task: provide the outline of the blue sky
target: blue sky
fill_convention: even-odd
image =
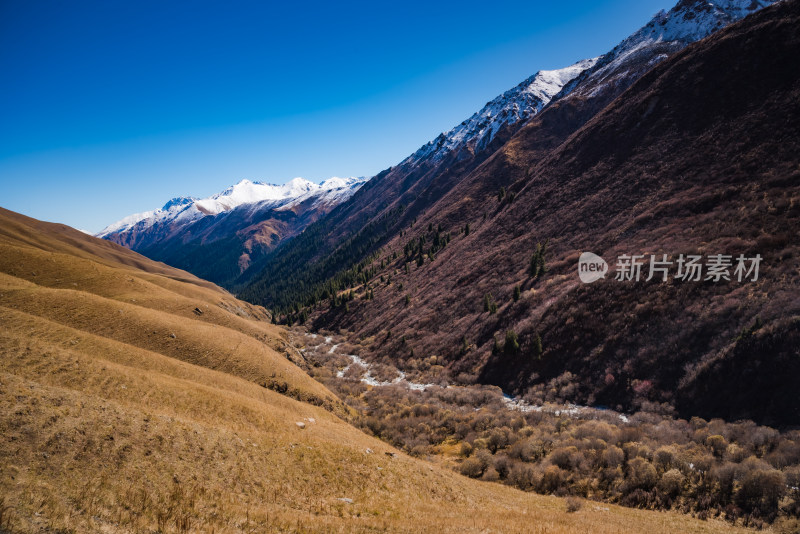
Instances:
[[[93,231],[131,213],[159,207],[175,195],[208,196],[244,178],[280,184],[298,175],[317,182],[331,176],[370,176],[394,164],[443,131],[461,122],[490,100],[540,69],[556,69],[605,52],[649,20],[659,9],[672,7],[670,0],[607,0],[547,2],[280,2],[48,1],[2,0],[0,10],[0,206],[38,218]]]

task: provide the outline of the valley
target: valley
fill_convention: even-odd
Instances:
[[[800,0],[679,0],[602,54],[537,71],[390,167],[370,177],[287,180],[282,186],[245,178],[205,199],[182,195],[108,225],[95,235],[0,208],[0,533],[278,532],[615,533],[800,532],[800,124]],[[294,127],[263,136],[278,144]],[[225,159],[233,177],[248,166]],[[314,84],[317,98],[334,87]],[[358,157],[370,161],[367,147],[358,147]]]
[[[512,532],[636,532],[646,528],[672,532],[742,531],[718,520],[700,521],[675,512],[660,513],[589,504],[569,514],[562,498],[525,493],[503,486],[472,481],[438,465],[410,457],[345,422],[354,412],[293,362],[304,365],[289,343],[292,333],[270,323],[267,313],[196,277],[62,225],[41,222],[2,209],[0,215],[0,397],[0,529],[4,532],[239,532],[243,531],[330,532],[406,531],[482,532],[489,528]],[[479,513],[466,516],[466,507]]]
[[[796,2],[784,2],[757,12],[661,60],[638,78],[615,85],[590,68],[570,93],[549,103],[499,148],[456,171],[403,164],[373,178],[321,224],[312,226],[267,258],[264,271],[237,295],[275,310],[284,325],[306,322],[311,329],[346,330],[356,337],[385,339],[373,349],[396,364],[436,355],[448,382],[493,385],[539,404],[545,401],[606,406],[629,414],[638,410],[730,420],[749,419],[768,426],[794,428],[800,423],[794,386],[800,379],[797,238],[800,231],[797,154],[800,148],[797,70],[786,68],[798,53]],[[673,279],[620,283],[610,277],[587,286],[576,277],[578,257],[589,250],[609,260],[631,253],[647,257],[727,254],[763,257],[762,275],[756,282],[686,283]],[[619,46],[638,43],[655,28],[689,15],[693,3],[682,3]],[[646,41],[651,54],[667,45],[662,41]],[[616,66],[619,48],[599,63]],[[503,350],[506,336],[514,337],[513,350]],[[726,67],[735,56],[737,68]]]
[[[351,343],[326,331],[324,336],[295,328],[291,340],[299,345],[312,375],[358,412],[354,425],[412,455],[447,467],[469,477],[491,482],[499,482],[526,491],[575,497],[650,509],[678,509],[702,518],[723,517],[729,521],[760,528],[772,523],[781,531],[791,531],[798,523],[791,518],[800,502],[800,432],[783,432],[748,421],[729,423],[719,419],[706,420],[695,417],[688,421],[652,411],[623,414],[602,408],[553,403],[535,404],[504,394],[498,387],[449,383],[436,376],[437,361],[433,358],[405,372],[384,361],[369,362],[373,340]]]

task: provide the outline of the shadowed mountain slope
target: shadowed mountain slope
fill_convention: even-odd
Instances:
[[[528,158],[539,158],[557,146],[655,65],[682,48],[771,3],[767,0],[683,0],[667,12],[661,11],[651,21],[602,57],[584,60],[558,71],[541,71],[487,104],[470,118],[425,145],[397,165],[375,176],[350,199],[303,233],[251,265],[231,287],[244,298],[283,311],[320,300],[339,286],[346,271],[354,268],[397,235],[448,194],[525,125],[536,124],[537,133],[529,139],[537,151],[528,153]],[[511,175],[482,176],[472,185],[488,195],[511,183],[515,177]],[[467,209],[484,209],[470,204]],[[469,216],[468,211],[453,220]]]
[[[418,217],[417,224],[387,241],[377,259],[364,267],[370,300],[362,300],[363,286],[356,287],[356,300],[314,316],[314,326],[346,328],[361,336],[376,336],[375,353],[401,362],[436,355],[448,360],[446,380],[489,382],[536,400],[560,400],[613,406],[627,411],[645,407],[708,417],[749,418],[772,425],[798,425],[800,417],[793,390],[800,377],[800,292],[798,276],[800,113],[800,69],[795,68],[800,54],[800,3],[791,0],[772,6],[675,54],[656,66],[571,135],[564,119],[581,113],[573,98],[556,102],[528,122],[519,133]],[[674,261],[681,254],[762,256],[761,273],[757,281],[675,281],[676,264],[668,281],[620,282],[610,277],[586,286],[577,279],[577,259],[584,250],[597,253],[613,265],[622,254],[667,255]],[[538,243],[546,243],[546,274],[531,277],[529,263]],[[518,335],[519,350],[502,350],[508,330]],[[449,232],[452,238],[430,255],[432,244]],[[496,303],[497,313],[486,312],[485,295]],[[499,202],[499,185],[506,185],[507,195]],[[515,285],[521,289],[519,301],[514,300]]]

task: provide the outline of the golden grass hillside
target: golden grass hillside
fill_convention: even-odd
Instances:
[[[21,532],[594,532],[716,532],[736,530],[722,522],[703,522],[677,514],[640,511],[586,502],[577,512],[567,513],[563,499],[526,494],[500,485],[473,481],[439,467],[403,455],[345,423],[336,414],[342,407],[332,394],[291,362],[284,331],[269,324],[265,311],[239,301],[214,285],[66,227],[40,222],[0,210],[0,531]]]

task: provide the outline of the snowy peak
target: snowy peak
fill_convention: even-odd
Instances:
[[[192,203],[197,200],[193,197],[176,197],[167,202],[161,209],[163,211],[168,211],[174,208],[184,207]]]
[[[241,205],[254,203],[269,200],[279,200],[295,198],[319,188],[317,184],[298,177],[282,185],[267,184],[262,182],[255,182],[245,179],[221,192],[210,197],[196,202],[198,209],[204,213],[210,215],[227,211]]]
[[[778,0],[682,0],[669,11],[660,11],[648,23],[603,56],[581,61],[563,69],[538,72],[515,87],[487,103],[481,110],[448,132],[441,134],[408,157],[403,163],[414,162],[429,158],[438,161],[448,154],[465,148],[475,151],[485,148],[503,126],[524,123],[555,99],[565,96],[586,79],[602,80],[610,73],[617,72],[624,76],[625,66],[641,61],[645,69],[666,57],[670,53],[703,38],[749,14],[773,3]],[[663,43],[669,43],[655,53],[656,46]]]
[[[333,190],[341,188],[348,188],[363,182],[366,181],[362,178],[358,178],[352,177],[347,178],[333,177],[322,182],[319,186],[320,189],[326,191]]]
[[[663,10],[654,16],[649,23],[621,43],[617,48],[623,50],[628,49],[643,41],[680,41],[687,44],[701,39],[729,24],[773,3],[776,0],[683,0],[667,12]]]
[[[709,35],[715,31],[775,2],[775,0],[683,0],[666,13],[662,12],[658,15],[646,26],[642,30],[661,32],[661,40],[680,40],[693,42]]]
[[[539,72],[521,84],[527,86],[522,93],[529,93],[543,102],[549,102],[561,89],[564,85],[576,77],[585,70],[592,67],[599,58],[593,58],[580,61],[566,68],[555,70],[544,70]]]
[[[563,69],[540,71],[486,104],[482,109],[448,132],[441,134],[435,139],[422,147],[406,161],[413,159],[419,160],[428,157],[440,159],[448,152],[462,148],[479,149],[487,145],[503,126],[525,121],[537,113],[561,90],[564,85],[595,64],[597,58],[581,61]]]
[[[591,76],[601,75],[615,69],[627,61],[631,60],[642,51],[661,43],[672,43],[679,48],[704,38],[724,27],[740,19],[773,3],[778,0],[682,0],[668,11],[661,10],[644,26],[623,41],[608,53],[601,57],[594,69],[589,72]]]
[[[282,185],[269,184],[245,179],[219,193],[203,199],[197,199],[193,197],[177,197],[170,200],[160,209],[134,214],[110,225],[97,234],[99,238],[135,229],[141,231],[160,223],[178,224],[189,223],[207,216],[212,216],[235,209],[240,206],[259,205],[266,203],[277,209],[287,206],[291,206],[313,197],[319,197],[327,202],[341,202],[348,198],[368,179],[353,177],[344,178],[334,177],[319,184],[297,177]]]

